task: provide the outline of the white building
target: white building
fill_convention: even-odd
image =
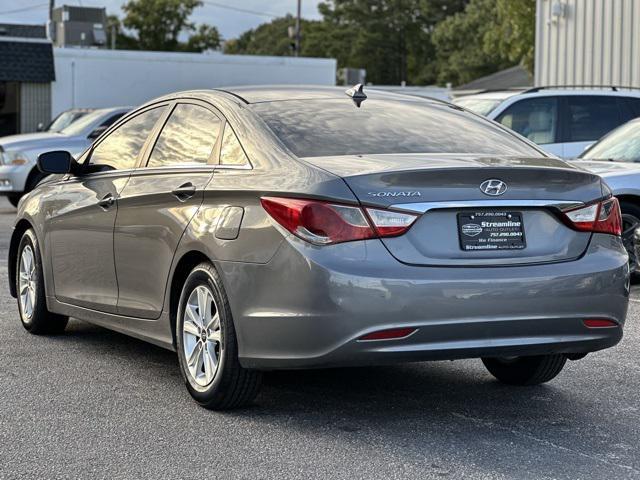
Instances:
[[[53,48],[56,80],[51,84],[51,112],[54,116],[67,109],[77,107],[97,107],[138,105],[158,96],[181,90],[224,87],[234,85],[277,84],[303,84],[334,85],[336,76],[336,60],[330,59],[238,55],[134,51],[69,48]]]
[[[39,124],[46,124],[59,113],[70,108],[90,108],[114,106],[136,106],[160,95],[183,90],[254,84],[303,84],[334,85],[336,76],[336,60],[332,59],[230,55],[218,53],[183,53],[111,50],[92,48],[52,48],[51,41],[46,38],[45,27],[41,25],[0,24],[0,136],[35,131]]]
[[[535,86],[599,85],[640,87],[640,0],[537,0],[535,53]]]

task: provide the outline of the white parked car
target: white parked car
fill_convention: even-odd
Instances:
[[[640,116],[640,90],[623,89],[615,87],[589,88],[538,87],[522,91],[510,91],[488,92],[456,98],[454,103],[496,121],[513,130],[539,145],[548,152],[565,159],[576,158],[591,144],[615,128],[633,118]]]
[[[78,156],[91,145],[94,140],[112,124],[131,109],[130,107],[111,108],[99,109],[85,115],[70,124],[59,132],[48,132],[14,135],[0,138],[0,195],[7,196],[12,205],[17,206],[19,200],[26,193],[32,190],[44,176],[36,167],[37,156],[41,153],[54,150],[62,150],[70,152],[74,157]]]

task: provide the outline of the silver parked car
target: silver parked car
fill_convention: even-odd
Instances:
[[[551,157],[509,130],[447,103],[379,92],[366,96],[361,87],[344,92],[334,88],[264,88],[187,92],[163,97],[133,111],[108,130],[76,163],[66,151],[40,155],[40,169],[52,175],[21,201],[10,244],[9,279],[24,327],[32,333],[62,332],[71,316],[101,325],[176,351],[187,388],[196,401],[207,408],[231,408],[249,403],[258,391],[262,370],[363,365],[436,359],[481,358],[491,374],[507,384],[530,385],[549,381],[572,359],[615,345],[622,337],[629,295],[627,255],[621,240],[619,204],[598,176]]]
[[[59,114],[46,126],[43,124],[38,124],[38,131],[55,132],[59,132],[61,131],[75,121],[89,113],[91,113],[95,109],[79,108],[75,108],[64,111]]]
[[[622,213],[623,230],[622,238],[629,255],[631,273],[640,273],[639,259],[636,253],[637,247],[634,234],[640,225],[640,117],[627,123],[611,132],[586,150],[574,164],[588,169],[602,176],[620,202]]]
[[[593,143],[610,131],[631,119],[640,115],[640,90],[621,87],[568,87],[536,87],[522,91],[508,91],[488,92],[456,98],[454,103],[499,122],[539,145],[546,151],[565,159],[573,159],[579,156],[589,144]]]
[[[44,176],[36,167],[36,161],[39,154],[45,152],[53,150],[66,150],[76,157],[88,148],[95,139],[117,120],[131,109],[128,107],[97,109],[78,118],[59,131],[50,131],[38,133],[13,135],[0,138],[0,195],[7,196],[12,205],[17,206],[18,202],[23,195],[33,189]]]

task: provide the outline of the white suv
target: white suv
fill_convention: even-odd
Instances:
[[[591,144],[613,129],[633,118],[640,117],[640,90],[636,91],[619,87],[588,87],[584,88],[564,87],[537,87],[522,91],[509,91],[489,92],[459,97],[452,102],[494,120],[513,130],[537,144],[550,153],[563,158],[576,158]]]

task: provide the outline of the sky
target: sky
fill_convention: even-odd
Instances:
[[[191,21],[197,23],[208,23],[216,26],[221,33],[224,39],[235,38],[245,31],[269,20],[276,16],[282,16],[288,13],[295,15],[297,0],[203,0],[204,5],[196,9],[191,17]],[[47,19],[47,0],[0,0],[0,23],[45,23]],[[116,14],[122,16],[121,6],[127,0],[56,0],[56,6],[67,5],[75,5],[99,7],[107,7],[107,14]],[[321,0],[302,0],[302,17],[309,19],[318,19],[317,5]]]

